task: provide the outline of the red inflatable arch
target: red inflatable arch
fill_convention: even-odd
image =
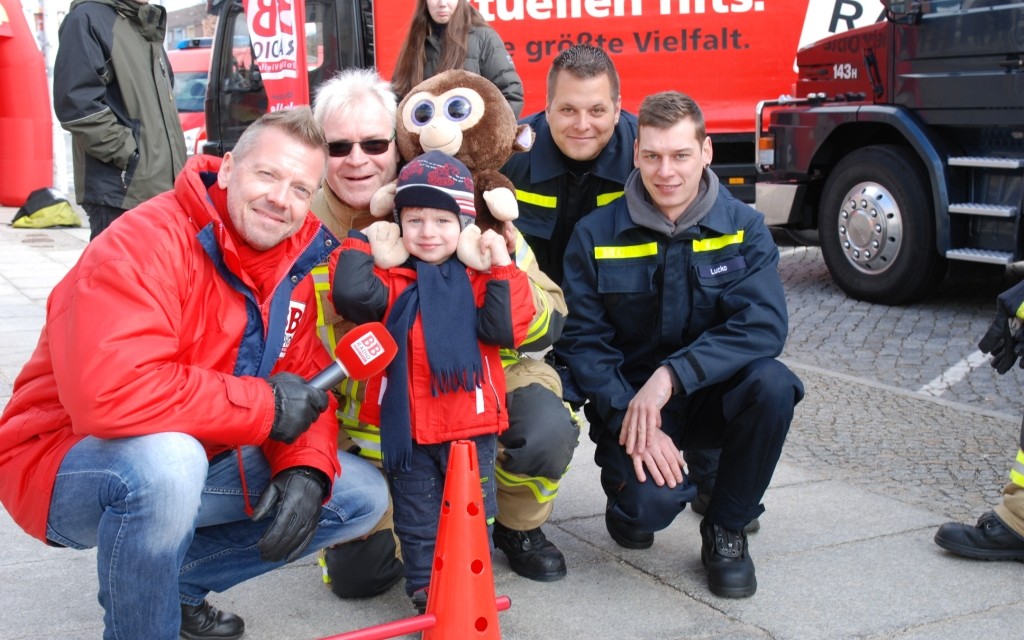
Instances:
[[[52,186],[52,131],[50,103],[44,57],[36,46],[34,36],[26,23],[18,0],[0,0],[0,205],[19,207],[24,204],[30,192],[39,188]]]

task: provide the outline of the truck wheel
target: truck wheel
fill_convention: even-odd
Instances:
[[[931,197],[924,171],[911,153],[903,147],[883,144],[854,151],[838,163],[827,179],[819,210],[819,237],[824,260],[837,285],[850,296],[859,300],[894,305],[910,302],[930,293],[945,275],[946,261],[935,249],[935,223]]]

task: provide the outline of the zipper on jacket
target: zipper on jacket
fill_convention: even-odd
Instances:
[[[173,88],[169,79],[166,65],[163,56],[161,55],[158,60],[165,87],[167,87],[170,103],[174,105],[174,97]]]
[[[487,385],[490,388],[495,399],[495,404],[497,408],[497,416],[500,418],[503,408],[503,404],[495,387],[493,382],[493,378],[489,364],[489,358],[484,355],[484,369],[486,373]]]

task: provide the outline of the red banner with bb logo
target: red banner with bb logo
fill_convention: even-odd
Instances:
[[[253,52],[268,96],[268,111],[274,111],[308,104],[308,80],[306,68],[306,53],[304,27],[305,8],[303,0],[244,0],[247,19]]]

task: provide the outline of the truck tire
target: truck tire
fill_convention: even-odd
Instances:
[[[936,251],[934,210],[926,177],[923,169],[908,149],[894,145],[879,145],[856,150],[841,160],[831,172],[826,182],[819,207],[819,235],[822,253],[829,271],[839,287],[854,299],[890,305],[904,304],[921,298],[932,292],[945,274],[947,260]]]

